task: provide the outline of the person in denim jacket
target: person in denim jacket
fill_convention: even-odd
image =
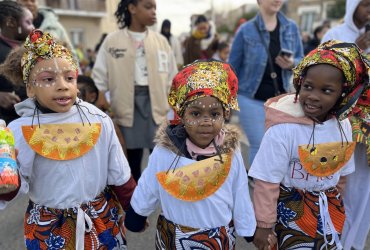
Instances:
[[[237,74],[239,81],[239,88],[238,97],[240,109],[239,116],[241,125],[248,138],[250,144],[249,163],[251,164],[258,149],[264,133],[265,114],[263,105],[266,100],[279,94],[289,92],[291,84],[292,69],[304,56],[302,43],[299,30],[295,22],[283,15],[280,11],[283,1],[281,0],[258,0],[260,10],[256,17],[245,23],[240,27],[235,37],[232,45],[229,59],[229,63],[233,66]],[[291,56],[279,54],[281,49],[288,50],[292,52]],[[270,74],[275,70],[276,82],[276,86]],[[271,57],[271,61],[273,65],[273,71],[269,63],[267,48]]]

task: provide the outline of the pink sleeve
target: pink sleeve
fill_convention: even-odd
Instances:
[[[255,183],[253,195],[255,213],[257,222],[257,227],[264,228],[271,228],[275,225],[277,218],[277,201],[279,196],[280,188],[280,184],[271,183],[256,179],[255,178]]]

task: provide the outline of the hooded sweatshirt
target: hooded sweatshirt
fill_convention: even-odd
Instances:
[[[346,42],[350,42],[355,43],[356,39],[362,34],[366,31],[364,27],[360,29],[355,25],[353,18],[356,9],[361,1],[362,0],[347,0],[346,3],[346,11],[343,23],[328,30],[322,39],[321,42],[322,43],[326,41],[334,39],[339,40]]]
[[[354,192],[349,197],[348,195],[344,197],[344,205],[348,208],[346,225],[345,225],[342,238],[344,249],[349,249],[354,246],[357,249],[363,249],[369,230],[368,223],[364,222],[364,219],[367,218],[369,209],[368,203],[370,199],[368,194],[370,193],[363,187],[363,183],[370,179],[370,172],[367,168],[366,147],[363,145],[358,145],[356,149],[356,172],[348,178],[348,184],[346,187],[346,193]],[[365,28],[360,29],[354,24],[353,17],[356,9],[361,1],[362,0],[346,0],[346,12],[343,24],[337,26],[329,30],[324,36],[321,42],[324,42],[331,39],[335,39],[347,42],[355,42],[358,37],[365,32]],[[369,47],[365,52],[369,53],[370,49]],[[361,193],[357,191],[361,189]]]

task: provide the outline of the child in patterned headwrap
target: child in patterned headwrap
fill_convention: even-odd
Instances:
[[[19,151],[17,158],[21,180],[21,192],[29,194],[30,199],[24,222],[24,236],[27,249],[126,249],[125,231],[123,224],[123,209],[128,205],[136,183],[131,176],[130,169],[115,132],[112,120],[96,107],[77,98],[77,65],[68,49],[54,41],[52,36],[39,30],[34,30],[28,37],[22,50],[12,52],[0,70],[8,77],[22,76],[29,98],[14,107],[21,117],[8,125],[15,134],[15,146]],[[3,208],[10,199],[14,198],[17,192],[0,197],[0,208]]]
[[[239,145],[239,132],[230,125],[225,125],[225,120],[229,118],[230,109],[238,110],[237,98],[237,79],[229,64],[217,61],[198,61],[186,67],[174,77],[168,100],[178,118],[169,125],[165,124],[157,131],[156,141],[157,145],[154,149],[149,159],[148,165],[140,179],[131,201],[131,207],[126,215],[125,224],[127,229],[138,232],[144,229],[145,219],[159,207],[163,210],[157,221],[156,249],[235,249],[235,231],[239,236],[248,237],[253,236],[256,224],[253,209],[248,190],[248,180]]]
[[[267,115],[266,125],[267,129],[260,148],[248,174],[256,179],[254,194],[254,200],[257,223],[257,228],[254,243],[260,248],[267,245],[267,236],[273,229],[277,235],[279,249],[342,249],[340,238],[345,218],[345,210],[340,192],[344,189],[345,177],[355,170],[353,155],[355,144],[352,140],[352,133],[350,121],[346,118],[365,111],[359,99],[369,89],[369,63],[355,44],[332,41],[328,41],[309,53],[294,70],[294,85],[297,91],[295,95],[284,95],[269,100],[265,103]]]

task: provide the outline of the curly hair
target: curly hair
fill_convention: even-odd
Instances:
[[[131,25],[131,14],[128,9],[128,6],[131,4],[135,5],[135,7],[140,0],[121,0],[115,13],[116,19],[117,17],[117,22],[119,26],[120,29],[122,29]]]
[[[19,21],[23,15],[24,10],[24,6],[16,2],[8,0],[3,0],[5,1],[0,1],[0,25],[3,25],[4,23],[8,17],[12,17]]]
[[[17,87],[22,86],[20,85],[24,84],[22,76],[21,59],[26,50],[23,46],[21,46],[11,51],[4,62],[0,66],[0,74],[2,75],[10,81]]]

